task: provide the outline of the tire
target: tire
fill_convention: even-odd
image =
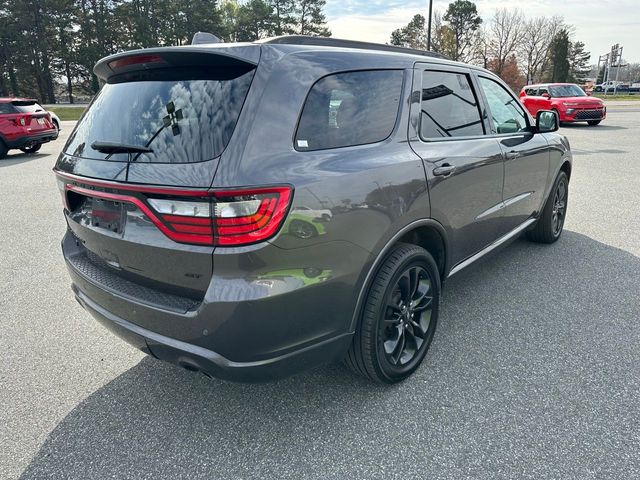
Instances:
[[[397,244],[387,256],[375,276],[364,300],[363,309],[352,343],[345,359],[346,365],[356,373],[376,382],[389,384],[399,382],[410,376],[420,365],[427,353],[437,325],[441,284],[437,266],[432,256],[424,248],[407,244]],[[408,299],[414,299],[407,305]]]
[[[58,122],[56,120],[52,120],[52,122],[58,132],[60,131],[60,127]]]
[[[8,149],[2,140],[0,140],[0,159],[5,158],[7,154],[8,150]]]
[[[586,123],[591,126],[596,126],[600,124],[601,122],[601,120],[591,120]]]
[[[302,239],[308,239],[314,237],[318,235],[318,231],[314,225],[308,222],[300,220],[295,219],[290,222],[289,228],[289,233],[292,235]]]
[[[25,153],[28,154],[37,153],[35,152],[39,151],[42,145],[43,144],[39,144],[29,147],[21,148],[20,150]]]
[[[546,202],[540,217],[533,228],[527,232],[528,239],[535,242],[548,244],[553,243],[559,239],[563,229],[568,201],[568,177],[564,171],[560,171],[554,183]]]

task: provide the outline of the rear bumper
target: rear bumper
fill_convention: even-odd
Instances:
[[[15,138],[9,139],[4,139],[6,144],[9,149],[16,149],[28,147],[34,145],[45,143],[55,140],[58,136],[57,130],[53,129],[45,132],[31,135],[26,135]]]
[[[72,288],[79,303],[109,330],[137,348],[157,358],[227,380],[252,382],[273,380],[291,375],[311,367],[343,358],[350,345],[353,333],[349,331],[356,291],[346,287],[353,279],[334,270],[336,276],[312,285],[279,282],[278,275],[268,280],[262,276],[256,278],[257,287],[251,291],[243,284],[244,278],[229,278],[227,274],[212,279],[210,290],[203,299],[184,302],[174,295],[161,293],[131,282],[119,286],[117,278],[109,277],[109,271],[93,273],[76,260],[76,255],[82,255],[82,248],[68,232],[63,241],[63,252],[72,281]],[[228,259],[218,259],[218,268],[224,271],[224,263],[237,264],[237,258],[230,254]],[[277,251],[268,255],[288,255],[275,246],[266,246]],[[320,246],[314,246],[326,258],[331,258]],[[257,288],[266,282],[270,287]]]
[[[344,334],[334,338],[328,339],[284,355],[252,362],[238,362],[232,361],[213,351],[159,334],[136,325],[114,315],[90,299],[75,283],[73,289],[77,300],[96,320],[113,333],[138,349],[161,360],[178,365],[192,371],[199,371],[209,376],[240,382],[261,382],[279,379],[329,361],[341,358],[351,344],[351,334]]]

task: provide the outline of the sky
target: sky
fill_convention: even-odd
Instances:
[[[583,41],[591,55],[591,62],[596,64],[599,56],[608,52],[613,44],[618,43],[624,46],[623,57],[629,62],[640,62],[640,0],[474,0],[479,11],[485,22],[489,20],[497,8],[518,8],[528,17],[561,15],[565,21],[575,27],[574,41]],[[415,14],[420,13],[426,17],[428,13],[428,0],[408,0],[404,1],[390,0],[327,0],[325,11],[333,37],[383,43],[388,42],[392,31],[407,24]],[[434,0],[433,9],[444,13],[451,0]]]

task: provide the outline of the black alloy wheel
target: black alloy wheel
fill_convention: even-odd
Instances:
[[[364,301],[363,310],[351,346],[345,359],[347,366],[357,373],[370,379],[382,383],[395,383],[406,379],[418,368],[425,357],[433,338],[437,323],[441,285],[440,276],[436,262],[430,253],[417,245],[399,243],[389,253],[378,269]]]
[[[552,230],[555,237],[559,236],[564,224],[566,210],[567,190],[567,185],[564,180],[557,183],[553,201],[552,216]]]
[[[535,242],[544,243],[552,243],[559,239],[563,230],[566,216],[568,201],[568,190],[569,180],[565,171],[560,171],[555,181],[542,211],[537,221],[532,228],[527,233],[528,239]]]
[[[392,291],[388,294],[381,334],[385,354],[389,363],[395,366],[404,366],[414,359],[427,338],[431,321],[433,301],[433,291],[430,278],[426,270],[421,265],[412,265],[403,272]]]

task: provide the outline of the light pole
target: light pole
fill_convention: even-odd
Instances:
[[[432,17],[432,8],[433,0],[429,0],[429,4],[428,23],[428,31],[427,46],[427,50],[431,50],[431,37]]]

